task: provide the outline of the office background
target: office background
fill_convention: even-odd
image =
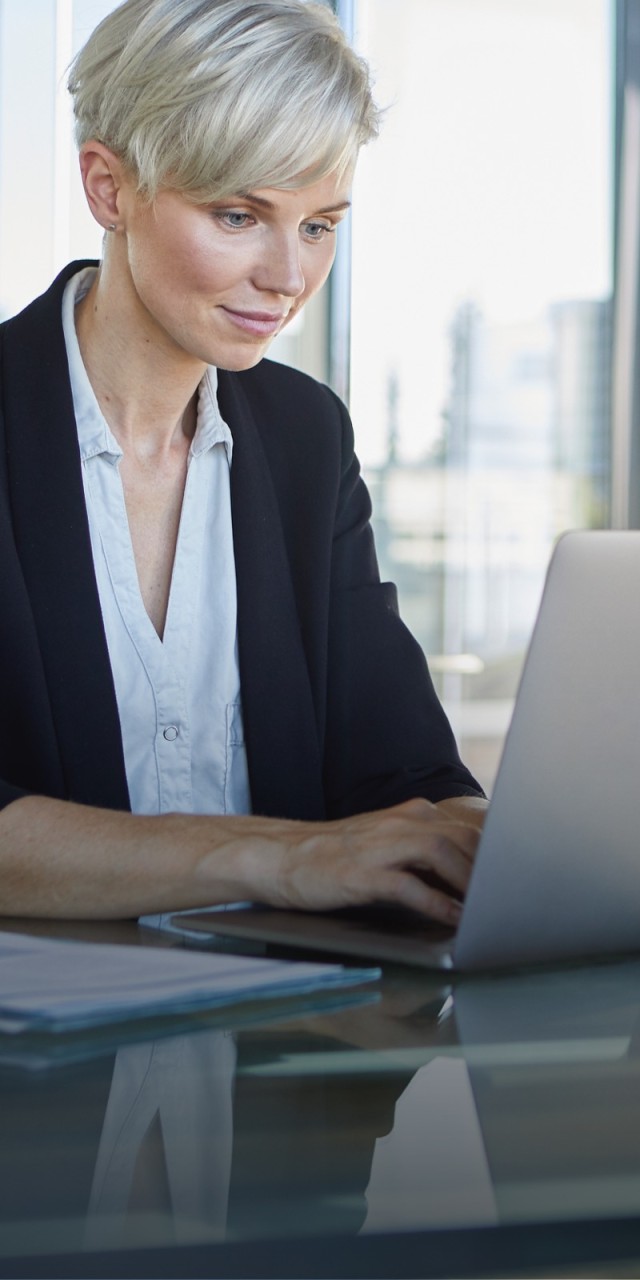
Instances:
[[[341,21],[374,68],[378,100],[387,108],[382,136],[363,156],[355,184],[353,214],[343,229],[331,286],[276,343],[273,354],[331,382],[351,405],[360,455],[374,499],[376,533],[383,575],[397,581],[404,616],[424,647],[470,766],[491,787],[551,549],[562,529],[640,521],[640,481],[635,428],[638,411],[637,337],[640,206],[640,0],[335,0]],[[69,258],[99,255],[99,232],[83,205],[63,76],[72,54],[116,0],[0,0],[0,315],[10,315],[41,290]]]

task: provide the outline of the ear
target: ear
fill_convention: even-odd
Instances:
[[[105,145],[93,139],[83,144],[80,150],[79,159],[81,175],[86,198],[91,212],[98,223],[105,229],[112,229],[117,226],[120,214],[119,203],[119,194],[125,180],[124,168],[119,158]]]

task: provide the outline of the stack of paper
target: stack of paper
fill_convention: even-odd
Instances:
[[[379,969],[346,969],[339,965],[281,961],[228,954],[44,939],[20,934],[4,933],[0,935],[0,1033],[71,1031],[121,1021],[230,1006],[242,1001],[303,995],[308,992],[335,990],[375,980],[381,974]]]

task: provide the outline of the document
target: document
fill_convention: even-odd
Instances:
[[[0,936],[0,1034],[13,1035],[25,1032],[63,1032],[99,1026],[113,1022],[221,1008],[242,1002],[304,995],[308,992],[338,990],[374,981],[381,975],[378,968],[345,968],[340,965],[275,960],[220,953],[54,940],[4,932]]]

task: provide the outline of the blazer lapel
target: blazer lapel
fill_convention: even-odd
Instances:
[[[325,814],[322,780],[322,765],[313,701],[276,495],[258,429],[237,376],[219,372],[219,394],[221,413],[232,431],[234,446],[231,474],[231,490],[238,605],[238,636],[243,712],[254,813],[303,819],[322,819]]]
[[[4,327],[6,356],[4,386],[9,481],[16,545],[32,603],[69,799],[114,808],[129,808],[118,713],[93,566],[64,341],[60,319],[61,295],[65,280],[58,280],[50,291]],[[76,263],[64,273],[67,278],[86,263]]]

